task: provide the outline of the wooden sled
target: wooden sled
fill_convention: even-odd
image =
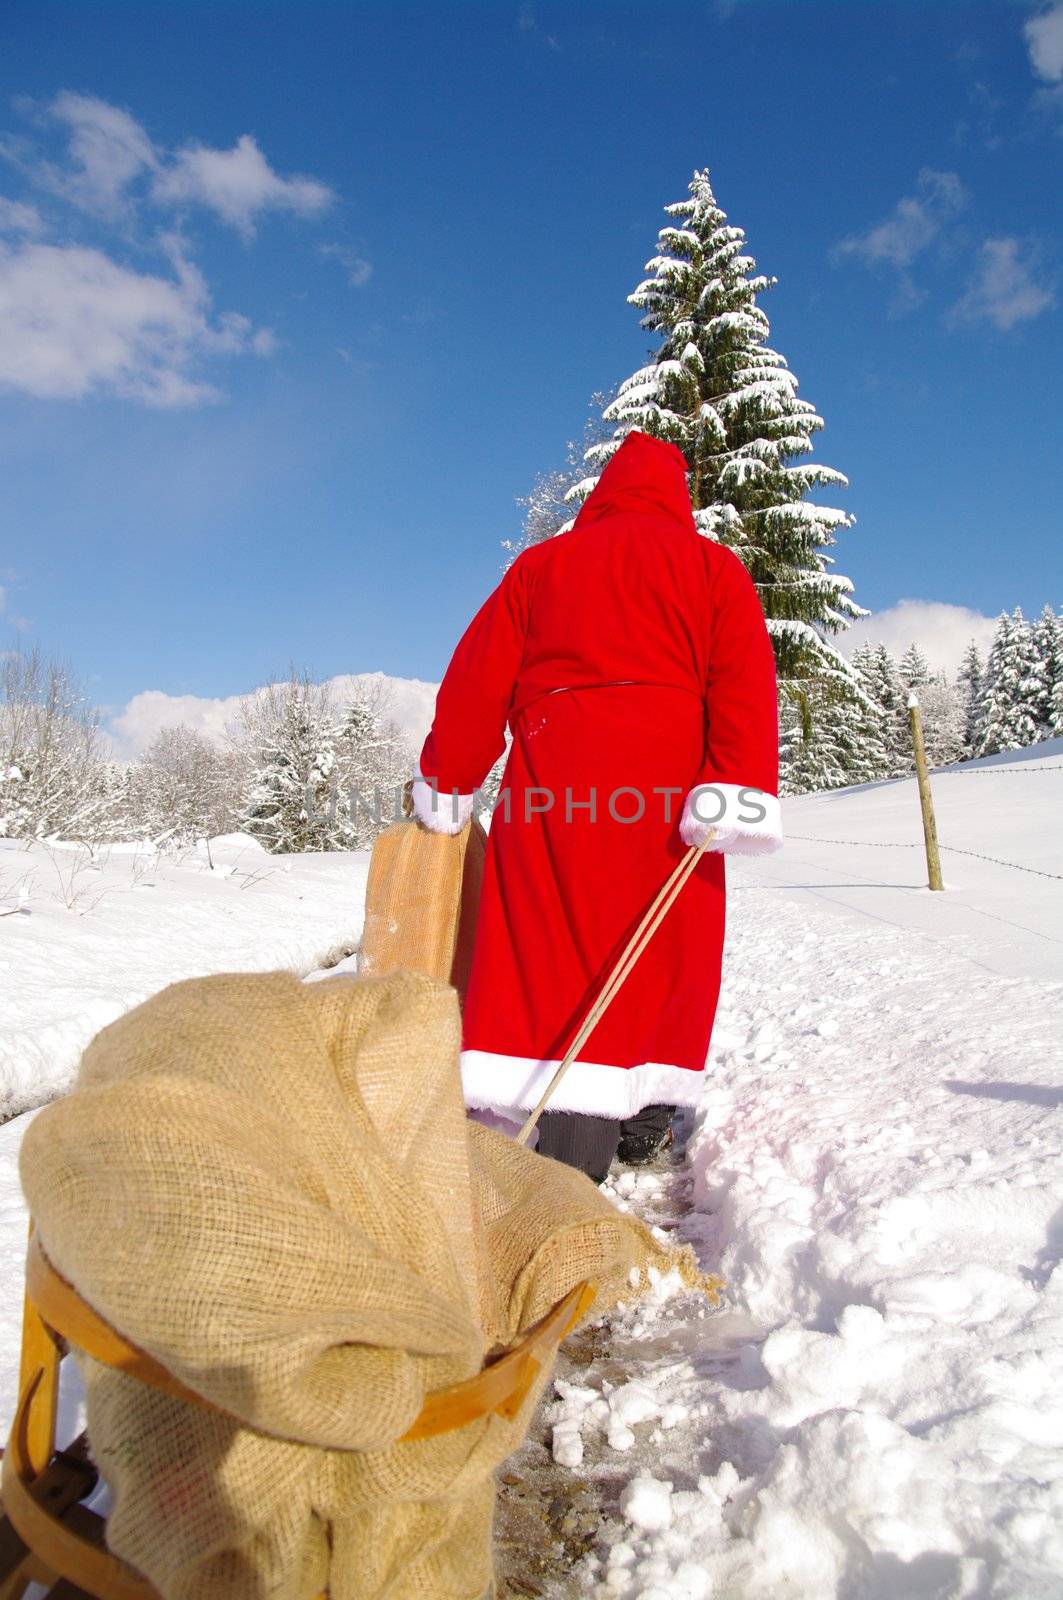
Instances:
[[[95,1313],[51,1265],[34,1230],[28,1249],[18,1408],[2,1463],[3,1518],[0,1522],[0,1600],[20,1600],[30,1583],[49,1585],[50,1600],[160,1600],[156,1589],[105,1548],[105,1519],[82,1504],[98,1484],[84,1433],[66,1449],[56,1451],[55,1438],[60,1366],[69,1345],[168,1394],[217,1410]],[[430,1394],[404,1439],[426,1438],[450,1431],[490,1413],[515,1416],[542,1364],[552,1360],[562,1340],[593,1303],[594,1287],[584,1282],[573,1289],[523,1340],[472,1378]]]

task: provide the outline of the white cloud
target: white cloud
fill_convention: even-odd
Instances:
[[[244,133],[230,150],[214,149],[201,145],[187,145],[177,152],[172,163],[156,172],[152,188],[153,198],[160,204],[200,203],[210,209],[249,239],[253,235],[256,216],[268,210],[288,210],[304,216],[315,216],[327,208],[335,197],[331,188],[310,177],[281,178],[269,164],[252,136]]]
[[[1030,56],[1031,66],[1036,76],[1048,84],[1063,81],[1063,3],[1058,3],[1028,19],[1023,30]]]
[[[1002,331],[1007,331],[1019,323],[1034,319],[1055,303],[1055,294],[1046,284],[1035,281],[1036,251],[1031,244],[1011,236],[986,239],[979,250],[975,271],[965,293],[951,313],[952,321],[989,322]]]
[[[19,234],[30,236],[39,236],[46,231],[44,220],[35,206],[24,202],[14,201],[0,197],[0,233]]]
[[[149,240],[139,231],[145,203],[175,208],[196,204],[207,208],[250,239],[258,217],[273,209],[314,216],[334,201],[333,191],[315,178],[277,174],[249,133],[227,151],[189,142],[172,154],[159,147],[131,113],[98,97],[65,90],[43,105],[21,96],[14,104],[41,130],[61,126],[67,139],[63,159],[44,159],[30,138],[0,138],[0,157],[14,164],[38,189],[120,227],[125,247],[150,243],[167,256],[173,275],[135,268],[94,245],[40,243],[49,230],[40,212],[31,203],[0,198],[0,385],[42,398],[75,399],[98,391],[159,407],[188,406],[221,399],[219,391],[201,375],[202,363],[211,356],[238,354],[270,355],[276,349],[276,336],[237,312],[214,313],[204,275],[191,263],[189,241],[174,227]],[[364,283],[372,268],[349,252],[343,258],[352,282]]]
[[[863,233],[843,239],[837,247],[838,254],[858,256],[870,265],[886,264],[900,271],[911,266],[915,259],[940,237],[948,222],[961,212],[967,203],[967,193],[957,173],[924,168],[917,177],[916,194],[902,198],[887,217]]]
[[[191,140],[172,153],[155,143],[142,125],[127,111],[95,96],[63,91],[41,109],[26,101],[19,102],[39,122],[60,123],[67,135],[66,161],[40,159],[27,140],[3,140],[2,153],[26,172],[33,182],[82,209],[110,220],[127,220],[145,197],[164,208],[201,204],[249,239],[253,236],[257,218],[267,211],[281,210],[314,217],[331,205],[336,195],[327,184],[306,175],[281,176],[269,163],[252,134],[242,134],[230,149],[214,148]]]
[[[836,642],[847,658],[861,644],[883,642],[898,657],[915,641],[935,671],[945,671],[952,679],[971,640],[975,641],[984,657],[992,641],[997,621],[969,608],[949,603],[905,598],[893,606],[856,621]]]
[[[263,691],[257,690],[241,695],[214,698],[188,695],[176,696],[154,690],[139,693],[112,719],[109,730],[117,757],[127,760],[141,754],[161,729],[186,724],[221,746],[225,741],[227,728],[238,720],[241,706]],[[337,705],[358,690],[374,689],[387,696],[387,713],[416,747],[420,747],[432,721],[437,685],[413,679],[395,678],[378,672],[336,676],[327,682]]]
[[[368,282],[372,274],[372,263],[353,249],[339,244],[329,243],[321,245],[321,253],[326,256],[332,256],[339,260],[347,274],[349,286],[357,288],[364,287]]]
[[[176,235],[164,235],[160,241],[172,264],[174,277],[138,272],[116,262],[100,249],[26,242],[13,248],[0,243],[0,384],[41,398],[70,399],[101,391],[159,407],[190,406],[219,398],[218,391],[197,375],[205,358],[248,351],[263,353],[269,349],[269,330],[254,330],[248,318],[232,311],[212,317],[209,291],[200,270],[186,259]]]
[[[41,177],[54,191],[85,210],[114,218],[128,208],[128,188],[145,170],[158,166],[158,157],[144,128],[127,112],[99,98],[63,91],[49,104],[48,113],[68,128],[72,167],[63,169],[52,163],[43,163],[39,170]]]

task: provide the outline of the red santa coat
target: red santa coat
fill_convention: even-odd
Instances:
[[[465,823],[475,791],[502,752],[507,722],[513,739],[491,825],[475,947],[464,1013],[462,1067],[467,1104],[512,1113],[535,1105],[595,996],[647,906],[698,831],[717,822],[717,836],[557,1091],[550,1107],[624,1119],[650,1103],[694,1104],[699,1095],[719,989],[725,918],[724,851],[760,852],[780,844],[775,661],[755,586],[736,555],[695,530],[681,451],[634,431],[612,458],[570,531],[522,552],[462,636],[440,687],[413,794],[416,812],[428,826],[454,831]]]

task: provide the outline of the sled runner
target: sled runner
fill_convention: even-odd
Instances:
[[[28,1246],[19,1403],[3,1461],[2,1485],[5,1516],[0,1523],[0,1600],[19,1600],[31,1582],[50,1584],[49,1596],[63,1600],[158,1600],[158,1591],[105,1548],[105,1519],[83,1505],[98,1484],[85,1434],[57,1452],[55,1438],[60,1365],[69,1345],[74,1345],[103,1364],[129,1374],[151,1387],[208,1409],[218,1409],[179,1381],[98,1315],[55,1270],[33,1230]],[[594,1286],[583,1282],[566,1295],[521,1341],[470,1379],[430,1394],[404,1439],[412,1441],[442,1435],[490,1413],[514,1417],[539,1370],[552,1363],[562,1340],[595,1300]]]

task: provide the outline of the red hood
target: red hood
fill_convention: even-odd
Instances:
[[[674,445],[636,430],[628,434],[605,468],[596,486],[578,514],[573,530],[608,515],[662,513],[689,527],[694,525],[686,479],[687,463],[681,451]]]

